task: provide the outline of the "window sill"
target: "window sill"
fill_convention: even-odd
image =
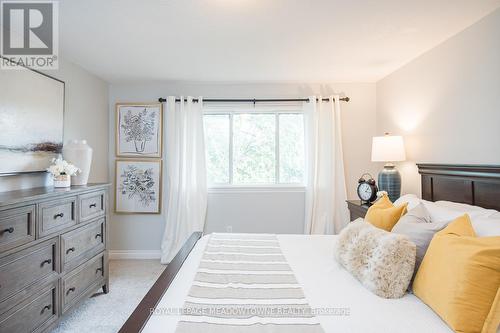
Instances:
[[[305,185],[249,185],[245,186],[239,185],[229,185],[225,186],[223,185],[221,186],[210,186],[208,189],[208,193],[295,193],[293,192],[301,193],[305,193],[306,189]]]

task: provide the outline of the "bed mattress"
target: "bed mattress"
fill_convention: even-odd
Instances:
[[[388,333],[413,332],[444,333],[453,331],[432,310],[411,293],[399,299],[383,299],[373,294],[362,286],[359,282],[338,264],[334,258],[333,249],[336,236],[330,235],[277,235],[280,247],[303,290],[309,305],[320,313],[317,317],[325,332],[345,333],[352,332],[381,332]],[[204,235],[195,246],[143,329],[146,333],[167,332],[174,332],[181,317],[178,312],[183,306],[189,292],[209,237]]]

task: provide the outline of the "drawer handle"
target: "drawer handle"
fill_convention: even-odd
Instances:
[[[71,252],[74,252],[75,251],[75,247],[70,247],[72,248],[68,248],[66,251],[66,255],[67,254]]]
[[[69,288],[66,292],[66,296],[67,295],[70,293],[75,291],[75,287],[73,287]]]
[[[95,239],[100,238],[102,238],[102,234],[96,234],[95,237]]]
[[[52,260],[51,259],[47,259],[45,260],[41,263],[41,267],[42,267],[46,264],[51,264],[52,262]]]
[[[5,229],[1,231],[2,235],[4,233],[12,233],[14,232],[14,228],[12,227]]]
[[[96,208],[97,206],[97,204],[95,203],[93,203],[89,205],[89,208]]]
[[[65,217],[64,216],[64,213],[60,213],[55,215],[54,214],[54,219],[61,218]]]
[[[96,270],[96,274],[103,271],[103,269],[101,268],[97,268]]]
[[[41,310],[41,314],[42,314],[46,311],[44,310],[51,310],[52,306],[50,303],[49,305],[43,306],[45,307]]]

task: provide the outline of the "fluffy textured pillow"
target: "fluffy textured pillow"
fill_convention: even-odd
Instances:
[[[429,247],[415,278],[413,285],[414,294],[430,307],[456,332],[469,333],[477,332],[488,333],[496,331],[500,322],[500,303],[498,292],[500,285],[500,237],[476,237],[468,215],[463,215],[451,223],[444,229],[436,234]]]
[[[391,231],[394,233],[405,235],[416,245],[416,252],[415,275],[423,259],[429,245],[435,233],[446,227],[450,221],[432,222],[428,212],[424,205],[420,203],[401,218]]]
[[[375,204],[370,207],[367,212],[365,218],[366,221],[379,228],[387,231],[391,231],[394,225],[397,223],[401,216],[405,214],[407,210],[407,204],[405,203],[400,206],[394,206],[390,200],[387,195],[383,195],[380,199],[375,202]]]
[[[368,289],[378,296],[386,298],[400,298],[405,294],[414,270],[416,249],[414,244],[404,236],[387,232],[361,220],[356,220],[343,229],[337,238],[335,245],[335,256],[338,262],[364,285]]]

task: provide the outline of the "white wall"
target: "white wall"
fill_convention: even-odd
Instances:
[[[45,71],[49,75],[65,81],[64,142],[73,139],[87,139],[90,145],[94,150],[92,167],[90,177],[90,182],[108,182],[108,132],[109,128],[108,121],[108,84],[104,81],[72,63],[60,61],[60,69],[53,71]],[[5,191],[42,186],[51,182],[47,174],[32,174],[30,175],[0,177],[0,191]]]
[[[312,95],[329,95],[335,93],[344,93],[352,99],[349,103],[342,103],[343,132],[345,161],[348,196],[354,199],[357,180],[361,174],[367,171],[374,173],[378,169],[370,162],[371,138],[376,130],[376,98],[375,83],[302,84],[272,84],[258,83],[252,84],[212,83],[156,82],[147,83],[115,84],[110,85],[109,112],[109,139],[110,147],[114,147],[115,133],[115,102],[156,102],[159,97],[189,95],[196,96],[229,98],[302,97]],[[304,215],[304,191],[248,192],[236,193],[209,192],[206,232],[225,231],[227,226],[232,226],[233,232],[255,232],[298,233],[302,232]],[[132,250],[152,251],[159,250],[164,227],[165,209],[161,215],[111,215],[111,250]],[[114,166],[115,154],[111,148],[109,159],[110,177],[114,179]]]
[[[207,223],[205,233],[226,231],[256,233],[280,233],[299,234],[303,233],[304,227],[304,206],[305,194],[303,190],[299,189],[288,189],[268,191],[263,190],[253,191],[243,189],[229,192],[223,191],[209,192],[208,200]]]
[[[377,83],[377,130],[380,135],[386,131],[405,136],[408,161],[401,166],[403,180],[402,193],[420,193],[420,179],[414,162],[485,164],[500,164],[500,9],[499,9],[437,47],[424,54],[402,68]]]

